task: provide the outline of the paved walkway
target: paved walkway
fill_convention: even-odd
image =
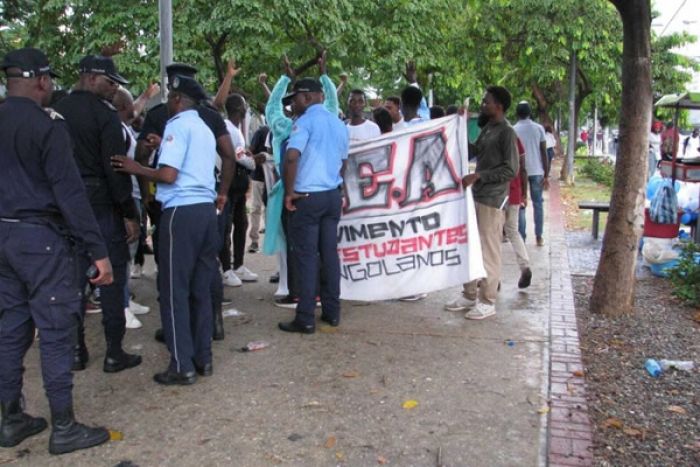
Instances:
[[[152,375],[167,365],[167,350],[151,338],[159,324],[153,275],[131,282],[139,300],[157,310],[143,317],[144,328],[127,332],[126,347],[144,356],[144,363],[138,368],[110,376],[100,371],[104,348],[99,315],[86,318],[91,359],[88,369],[75,375],[76,414],[80,420],[122,431],[124,438],[93,449],[54,458],[47,453],[48,431],[12,449],[0,449],[0,463],[15,461],[16,465],[152,466],[156,465],[311,466],[345,465],[490,466],[587,465],[586,420],[571,410],[586,403],[581,396],[582,378],[573,376],[580,368],[560,204],[556,187],[551,191],[550,230],[545,232],[546,247],[535,247],[533,234],[528,243],[534,274],[532,286],[524,292],[517,289],[519,272],[509,244],[504,243],[504,271],[497,316],[482,322],[464,320],[463,313],[443,312],[442,305],[459,292],[459,288],[433,293],[422,302],[343,303],[343,320],[339,328],[320,327],[313,336],[290,335],[277,331],[277,322],[291,318],[293,311],[274,308],[268,278],[274,271],[274,259],[257,254],[247,255],[246,266],[261,274],[260,282],[225,291],[244,316],[226,318],[226,341],[214,343],[214,377],[201,379],[192,387],[163,388],[152,382]],[[25,391],[29,413],[48,417],[48,407],[41,386],[36,345],[28,352]],[[270,348],[250,354],[235,351],[251,340],[269,340]],[[409,399],[418,402],[414,409],[402,407]],[[578,423],[572,430],[568,422]]]

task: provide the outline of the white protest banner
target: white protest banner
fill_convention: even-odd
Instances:
[[[461,189],[461,177],[468,173],[466,131],[466,118],[453,115],[386,134],[381,137],[352,145],[344,174],[344,197],[343,212],[338,229],[338,249],[341,265],[341,298],[355,300],[382,300],[435,291],[462,284],[485,276],[471,191]]]

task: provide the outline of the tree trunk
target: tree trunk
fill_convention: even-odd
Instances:
[[[612,316],[631,313],[633,309],[637,250],[643,222],[644,183],[652,105],[650,35],[651,17],[650,0],[611,0],[619,12],[623,22],[623,39],[622,90],[620,125],[620,152],[616,163],[614,184],[608,221],[605,231],[601,257],[595,278],[590,304],[591,311]]]
[[[544,92],[537,83],[531,83],[533,99],[534,98],[537,105],[537,114],[539,122],[543,126],[547,125],[551,125],[553,127],[551,118],[549,115],[549,109],[550,105],[548,100]]]

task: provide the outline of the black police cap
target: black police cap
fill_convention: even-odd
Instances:
[[[198,71],[195,67],[187,64],[181,63],[172,63],[166,67],[166,73],[169,77],[177,75],[193,78]]]
[[[101,74],[118,83],[124,85],[130,82],[119,74],[111,57],[96,55],[86,55],[79,63],[79,73],[88,73]]]
[[[293,97],[297,94],[303,92],[323,92],[323,88],[320,82],[314,78],[304,78],[295,82],[291,92],[286,94],[283,98],[284,105],[288,105]]]
[[[176,75],[173,79],[171,87],[171,91],[180,93],[185,95],[197,102],[208,99],[209,97],[201,85],[194,79],[188,76]]]
[[[59,77],[59,75],[52,70],[49,64],[48,59],[44,53],[40,50],[35,48],[21,48],[9,52],[5,56],[0,68],[5,71],[8,77],[23,78],[31,78],[43,75],[49,75],[52,77]],[[8,68],[17,68],[21,70],[20,72],[7,73]]]

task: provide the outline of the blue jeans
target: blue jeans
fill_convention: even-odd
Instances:
[[[534,176],[528,176],[530,191],[530,195],[532,202],[534,213],[535,231],[536,237],[542,237],[543,233],[543,220],[544,216],[543,209],[543,189],[544,175],[536,175]],[[519,232],[524,240],[526,237],[526,208],[521,208],[519,214]]]

